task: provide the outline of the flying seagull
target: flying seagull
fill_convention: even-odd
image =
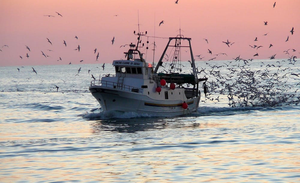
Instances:
[[[55,86],[57,90],[57,93],[59,88],[57,85],[56,85]]]
[[[294,27],[292,27],[291,31],[290,31],[293,36],[294,31]]]
[[[56,12],[59,16],[64,17],[58,12]]]
[[[67,44],[65,40],[63,40],[63,44],[64,44],[66,48]]]
[[[289,36],[287,36],[287,38],[285,42],[287,42],[289,40]]]
[[[208,39],[204,38],[204,39],[207,43],[208,45]]]
[[[164,23],[164,20],[162,20],[159,24],[159,26],[162,26],[160,25]]]
[[[113,46],[115,39],[115,38],[114,36],[111,41]]]
[[[48,42],[52,45],[52,43],[49,38],[47,38]]]
[[[27,45],[26,48],[30,51],[31,51],[29,47]]]
[[[98,52],[96,57],[96,61],[98,61],[99,56],[99,52]]]
[[[50,15],[45,15],[44,16],[50,17],[54,17],[56,16]]]
[[[270,59],[275,59],[276,54],[275,54],[271,56]]]
[[[276,5],[276,2],[274,2],[273,7],[274,9]]]
[[[32,67],[33,72],[37,74],[36,70]]]
[[[76,51],[80,52],[80,46],[79,44],[75,50],[78,50]]]

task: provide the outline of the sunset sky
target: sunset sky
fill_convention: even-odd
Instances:
[[[300,58],[300,0],[277,0],[274,9],[273,7],[276,0],[179,0],[177,5],[174,0],[48,0],[0,0],[0,66],[46,65],[63,64],[80,64],[111,63],[114,59],[124,59],[123,51],[127,51],[128,47],[119,47],[122,45],[137,41],[132,31],[138,31],[138,22],[141,31],[147,31],[149,37],[144,37],[143,42],[149,41],[149,49],[145,57],[152,63],[152,54],[153,42],[156,42],[155,60],[158,60],[168,40],[167,37],[179,35],[179,28],[184,36],[191,37],[194,55],[202,55],[202,61],[206,61],[214,57],[218,60],[231,60],[239,56],[245,59],[267,59],[276,53],[276,59],[288,58],[293,55]],[[222,42],[228,40],[235,43],[229,47]],[[227,55],[215,56],[219,53],[226,53]],[[263,46],[258,49],[249,46]],[[99,51],[99,58],[96,62],[96,55]],[[75,50],[80,44],[80,52]],[[294,26],[294,33],[289,32]],[[213,53],[209,55],[208,50],[209,48]],[[110,41],[115,37],[114,44]],[[49,56],[44,57],[41,52]],[[51,41],[52,45],[48,42],[47,38]],[[93,54],[96,47],[97,53]],[[164,24],[158,24],[163,20]],[[65,39],[67,46],[63,44]],[[263,22],[268,21],[266,26]],[[29,58],[25,57],[28,52]],[[26,47],[30,47],[30,52]],[[259,56],[254,56],[257,52]],[[199,57],[194,58],[199,61]],[[274,45],[269,48],[270,44]],[[62,17],[56,13],[60,13]],[[285,51],[288,50],[289,55]]]

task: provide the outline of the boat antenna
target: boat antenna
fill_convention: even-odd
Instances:
[[[152,66],[155,67],[154,65],[155,57],[155,50],[156,44],[155,40],[156,34],[155,35],[156,31],[155,26],[156,24],[155,23],[156,17],[154,13],[154,37],[153,50],[153,57]]]
[[[138,33],[140,33],[140,29],[139,18],[139,9],[138,11]]]

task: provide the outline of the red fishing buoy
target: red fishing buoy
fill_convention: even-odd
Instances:
[[[166,80],[165,79],[161,79],[160,82],[161,85],[164,86],[166,85]]]
[[[175,88],[175,84],[173,83],[170,84],[170,89],[174,90]]]
[[[157,87],[156,90],[156,92],[161,92],[161,87]]]
[[[188,107],[188,105],[185,101],[182,105],[183,110],[184,109],[187,109]]]

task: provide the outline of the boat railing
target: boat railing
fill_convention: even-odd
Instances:
[[[141,88],[137,88],[129,85],[118,85],[118,83],[116,82],[108,81],[98,80],[94,80],[92,81],[91,82],[91,86],[100,86],[108,88],[119,89],[119,90],[132,92],[139,93],[143,93],[143,90]]]

